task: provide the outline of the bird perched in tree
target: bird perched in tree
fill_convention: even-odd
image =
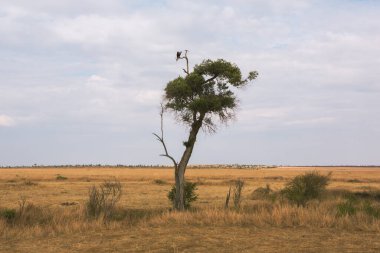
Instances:
[[[182,51],[177,51],[176,57],[176,61],[179,61],[177,60],[181,58]]]

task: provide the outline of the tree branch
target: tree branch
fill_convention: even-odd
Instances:
[[[160,155],[161,156],[169,158],[173,163],[176,170],[177,170],[178,165],[174,158],[173,157],[169,155],[166,145],[164,141],[163,123],[163,118],[164,108],[162,104],[161,105],[161,109],[160,113],[161,121],[161,136],[157,135],[159,134],[153,133],[153,134],[157,139],[163,146],[165,153]]]
[[[185,50],[185,55],[183,57],[179,57],[179,59],[185,59],[186,61],[186,69],[183,69],[184,72],[188,75],[189,75],[189,61],[187,56],[188,50]]]
[[[206,82],[202,83],[205,84],[217,78],[218,76],[216,73],[214,76],[204,81]]]

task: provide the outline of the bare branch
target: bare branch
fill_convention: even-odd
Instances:
[[[185,51],[185,55],[181,57],[178,57],[177,60],[180,59],[185,59],[186,61],[186,69],[183,69],[184,72],[188,75],[189,75],[189,61],[187,56],[188,50],[183,50]]]
[[[169,158],[173,163],[176,170],[177,170],[178,165],[174,158],[173,157],[169,155],[166,145],[164,141],[163,123],[163,119],[164,107],[161,103],[161,109],[160,113],[161,121],[161,136],[157,135],[159,134],[153,133],[153,134],[157,139],[163,146],[165,153],[160,155],[161,156]]]

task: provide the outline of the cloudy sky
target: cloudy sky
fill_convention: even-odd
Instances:
[[[159,130],[159,105],[166,83],[181,74],[183,63],[174,61],[176,50],[188,49],[191,66],[206,58],[223,58],[237,64],[245,75],[251,70],[259,71],[259,78],[248,87],[238,93],[240,103],[236,120],[227,126],[221,126],[216,134],[200,134],[190,163],[197,164],[230,163],[253,164],[324,165],[353,164],[380,164],[380,0],[236,0],[232,1],[114,0],[100,1],[2,0],[0,4],[0,165],[63,164],[171,164],[166,159],[158,156],[163,150],[151,133]],[[166,137],[170,152],[179,159],[183,149],[182,142],[186,137],[186,129],[166,114],[165,119]]]

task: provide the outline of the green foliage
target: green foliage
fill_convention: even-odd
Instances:
[[[67,180],[68,178],[59,174],[56,176],[56,180]]]
[[[353,196],[347,196],[346,199],[347,197],[346,201],[337,205],[337,212],[338,216],[350,216],[356,214],[357,210],[356,205],[358,202],[358,200]]]
[[[191,203],[197,200],[198,198],[198,196],[195,191],[197,190],[197,184],[192,182],[185,182],[184,187],[184,205],[185,209],[189,209],[191,205]],[[176,192],[176,188],[175,185],[173,185],[171,190],[169,191],[167,196],[168,198],[174,206]]]
[[[204,60],[202,63],[195,66],[193,72],[189,73],[186,77],[179,77],[169,82],[165,89],[165,108],[173,111],[178,115],[180,120],[190,125],[200,119],[208,126],[215,127],[214,116],[218,117],[223,123],[233,117],[233,112],[237,104],[236,98],[230,87],[233,86],[237,88],[244,86],[250,81],[255,79],[259,73],[251,71],[246,79],[242,79],[241,70],[234,64],[221,59],[217,60]]]
[[[353,193],[347,193],[344,195],[345,201],[337,205],[337,215],[340,216],[351,216],[355,214],[359,211],[363,212],[364,213],[369,216],[376,218],[380,218],[380,208],[377,208],[379,207],[373,205],[373,202],[368,199],[366,199],[367,195],[363,192],[357,192]]]
[[[330,179],[330,174],[326,176],[321,175],[317,172],[309,172],[305,174],[297,176],[289,182],[286,186],[282,191],[282,194],[290,201],[300,206],[300,205],[305,206],[307,202],[311,200],[320,198],[322,193],[325,189]]]
[[[11,209],[7,208],[5,209],[0,211],[0,216],[4,218],[8,221],[11,221],[15,219],[16,215],[16,213],[17,213],[15,209]]]
[[[373,206],[371,202],[369,201],[365,201],[362,208],[364,212],[365,213],[370,216],[374,217],[375,218],[380,218],[380,209]]]
[[[355,206],[350,202],[345,202],[338,204],[337,207],[338,216],[344,216],[348,215],[350,216],[355,214],[356,212],[357,211]]]

